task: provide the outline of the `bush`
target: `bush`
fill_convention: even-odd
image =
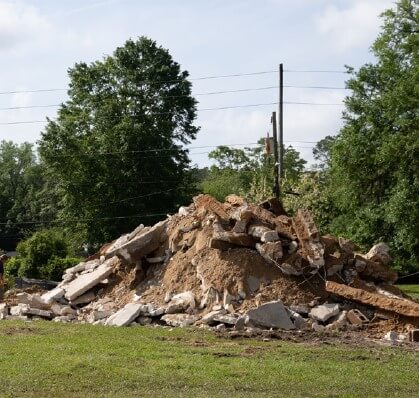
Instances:
[[[60,279],[61,274],[57,276],[59,270],[67,264],[74,265],[74,261],[79,262],[79,259],[67,259],[73,253],[70,253],[70,245],[67,240],[61,232],[56,230],[51,229],[36,232],[31,236],[18,244],[17,249],[19,256],[10,264],[10,275],[16,275],[20,277],[55,279]]]
[[[60,281],[63,273],[65,269],[72,267],[77,264],[84,260],[80,258],[70,257],[61,258],[53,256],[49,261],[47,265],[42,268],[41,273],[42,278],[54,281]]]
[[[18,272],[22,262],[20,258],[18,257],[12,257],[6,262],[5,262],[4,266],[5,276],[8,277],[14,277],[18,276]]]

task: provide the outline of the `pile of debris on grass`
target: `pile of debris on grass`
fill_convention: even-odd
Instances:
[[[177,213],[151,227],[140,226],[132,232],[103,247],[96,255],[65,271],[61,283],[55,288],[42,294],[22,292],[9,295],[5,303],[0,304],[0,318],[24,319],[39,317],[64,322],[82,322],[118,326],[157,324],[175,326],[198,325],[219,330],[232,328],[236,330],[275,329],[320,331],[353,328],[382,331],[391,326],[393,339],[402,339],[403,334],[419,326],[419,304],[405,295],[393,285],[398,276],[389,266],[391,259],[387,246],[383,243],[376,245],[366,254],[357,253],[358,249],[351,241],[331,236],[321,236],[309,212],[300,209],[295,217],[288,217],[278,202],[272,199],[260,205],[248,203],[238,196],[230,195],[223,204],[208,195],[198,195],[189,207],[181,207]]]

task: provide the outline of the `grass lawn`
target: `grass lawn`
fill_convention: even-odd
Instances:
[[[59,324],[51,322],[37,321],[30,323],[11,321],[0,321],[0,368],[1,382],[0,397],[247,397],[415,397],[419,396],[419,387],[417,377],[419,354],[398,348],[371,346],[361,348],[344,345],[322,344],[314,345],[273,340],[266,342],[260,340],[244,339],[230,340],[216,337],[214,333],[194,330],[141,327],[115,328],[87,325]]]
[[[419,299],[419,285],[397,285],[403,292],[413,297],[414,298]]]

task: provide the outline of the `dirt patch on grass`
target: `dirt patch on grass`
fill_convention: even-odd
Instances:
[[[4,328],[0,329],[0,335],[5,335],[9,336],[18,335],[28,335],[41,334],[40,331],[33,327],[29,326],[11,326]]]

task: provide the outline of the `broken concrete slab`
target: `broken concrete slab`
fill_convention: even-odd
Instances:
[[[167,228],[168,220],[165,220],[158,223],[150,229],[117,248],[105,254],[107,259],[117,256],[118,257],[128,264],[132,264],[138,262],[143,257],[156,250],[167,237],[166,230]]]
[[[21,293],[16,294],[16,297],[17,303],[22,304],[27,304],[29,307],[34,308],[42,309],[44,310],[49,309],[49,305],[45,303],[39,295],[35,294],[30,294],[25,292],[21,292]]]
[[[119,261],[118,257],[115,256],[108,259],[95,270],[92,272],[87,274],[81,275],[67,285],[64,285],[63,287],[65,291],[65,298],[70,301],[74,300],[106,278],[113,272],[113,267],[117,265]]]
[[[339,306],[338,304],[322,304],[311,309],[310,314],[309,312],[309,317],[317,321],[323,322],[327,322],[326,321],[334,316],[338,315],[340,311]]]
[[[96,297],[95,293],[92,291],[88,291],[70,302],[73,305],[78,305],[87,304],[93,301]]]
[[[272,328],[288,330],[296,329],[290,318],[285,307],[282,302],[278,300],[266,303],[255,309],[251,310],[246,313],[246,319],[245,324],[248,326],[253,326],[265,328]]]
[[[120,327],[129,325],[132,322],[140,315],[143,305],[138,303],[128,303],[121,309],[112,315],[106,320],[105,324],[107,325]]]
[[[65,291],[64,290],[64,289],[60,287],[57,287],[45,293],[41,296],[41,300],[46,304],[50,304],[54,301],[59,299],[64,296]]]
[[[409,317],[419,317],[419,303],[410,300],[399,298],[390,298],[380,294],[374,293],[361,289],[354,288],[343,284],[336,283],[331,281],[326,281],[326,291],[333,294],[367,305],[368,305],[388,311],[393,312]]]
[[[199,319],[197,316],[186,314],[166,314],[162,316],[161,320],[167,323],[168,325],[176,327],[185,327],[193,324]]]

